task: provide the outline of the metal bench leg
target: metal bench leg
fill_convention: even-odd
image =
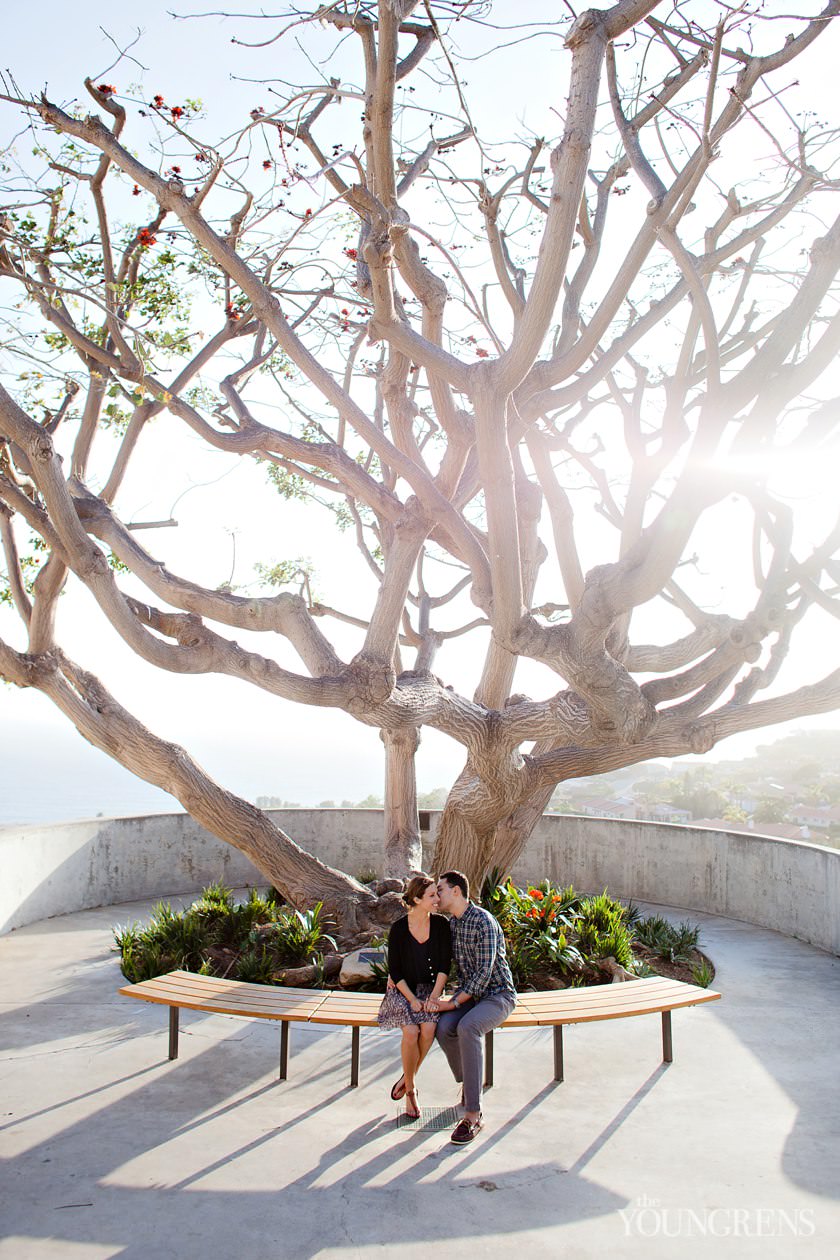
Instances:
[[[281,1020],[281,1027],[280,1065],[279,1074],[279,1080],[284,1081],[287,1079],[290,1025],[288,1020]]]
[[[485,1034],[485,1076],[483,1088],[486,1090],[492,1088],[494,1081],[494,1053],[493,1032],[492,1030]]]
[[[662,1032],[663,1054],[663,1062],[670,1063],[673,1061],[672,1028],[671,1023],[671,1011],[662,1011]]]
[[[353,1026],[351,1032],[351,1071],[350,1088],[358,1087],[359,1079],[360,1047],[360,1030],[359,1026]]]
[[[563,1026],[560,1024],[556,1024],[553,1029],[554,1059],[554,1080],[557,1082],[563,1082],[564,1078],[563,1033]]]
[[[175,1060],[178,1056],[179,1020],[179,1008],[176,1006],[170,1006],[169,1011],[169,1050],[168,1054],[169,1060]]]

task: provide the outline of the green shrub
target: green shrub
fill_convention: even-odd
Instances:
[[[583,961],[579,951],[569,940],[569,931],[573,925],[574,909],[578,899],[572,888],[557,889],[547,880],[523,890],[516,888],[510,880],[504,885],[497,884],[489,892],[488,900],[504,931],[507,955],[515,983],[520,986],[527,984],[535,973],[545,972],[564,977],[581,967]]]
[[[665,955],[670,947],[673,929],[668,921],[657,915],[651,915],[638,921],[634,928],[635,939],[649,948]]]
[[[232,890],[219,882],[207,887],[191,905],[182,911],[174,911],[169,903],[157,903],[145,927],[135,923],[115,928],[115,944],[121,956],[121,969],[128,980],[135,983],[178,968],[205,974],[212,974],[210,951],[216,948],[242,950],[249,956],[244,962],[239,958],[234,974],[243,980],[242,969],[249,975],[270,973],[271,959],[264,965],[254,952],[250,936],[258,926],[271,923],[285,914],[281,896],[273,889],[266,896],[251,888],[244,902],[236,903]]]
[[[241,953],[237,962],[235,972],[235,978],[246,983],[267,984],[272,983],[275,969],[275,964],[271,955],[264,947],[252,946]]]
[[[704,958],[699,964],[695,964],[691,969],[691,973],[694,983],[703,988],[709,987],[714,976],[714,971],[710,963]]]
[[[625,921],[625,908],[605,892],[580,901],[575,925],[578,948],[586,960],[594,961],[612,956],[618,964],[629,970],[633,963],[631,935]]]
[[[690,957],[690,953],[697,945],[699,938],[699,927],[683,921],[676,928],[662,916],[654,915],[638,921],[634,929],[635,939],[669,961],[685,961]]]
[[[319,901],[312,909],[303,912],[287,908],[277,919],[270,940],[271,947],[280,962],[290,965],[299,965],[311,961],[319,951],[319,946],[328,945],[335,949],[335,938],[325,931],[327,924],[323,915],[323,904]]]

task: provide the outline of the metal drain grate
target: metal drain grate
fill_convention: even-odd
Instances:
[[[460,1108],[453,1106],[447,1107],[421,1107],[421,1116],[417,1119],[412,1119],[404,1113],[398,1114],[395,1118],[397,1127],[421,1130],[442,1130],[454,1128],[460,1117],[461,1113]]]

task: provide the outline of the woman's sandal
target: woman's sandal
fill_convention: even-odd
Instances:
[[[390,1094],[391,1100],[398,1101],[404,1097],[406,1092],[405,1079],[404,1075],[401,1075],[391,1088]]]
[[[405,1113],[409,1119],[415,1120],[421,1118],[421,1110],[417,1098],[417,1092],[415,1088],[411,1090],[407,1090],[405,1095],[407,1102]],[[413,1110],[409,1109],[413,1100]]]

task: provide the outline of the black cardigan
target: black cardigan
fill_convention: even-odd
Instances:
[[[410,934],[407,915],[394,923],[389,931],[388,950],[389,974],[394,984],[403,979],[415,993],[418,983],[434,983],[439,973],[449,974],[452,955],[450,924],[444,916],[432,914],[430,918],[430,934],[428,944],[430,958],[434,975],[430,978],[419,974],[415,952],[418,944]]]

